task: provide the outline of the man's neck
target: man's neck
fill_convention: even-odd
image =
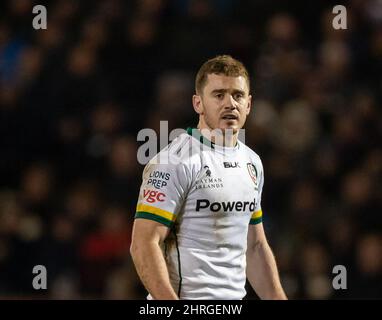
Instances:
[[[236,146],[238,138],[238,131],[240,130],[226,129],[218,129],[220,128],[213,129],[206,126],[203,126],[199,124],[197,127],[203,136],[215,144],[220,146],[227,147],[232,147]]]

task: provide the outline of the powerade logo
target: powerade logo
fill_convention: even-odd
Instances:
[[[218,211],[230,212],[234,211],[239,212],[249,211],[251,212],[255,211],[256,204],[255,200],[252,202],[247,201],[241,202],[243,201],[221,202],[212,202],[212,203],[207,199],[199,199],[196,203],[196,211],[198,212],[204,209],[208,209],[212,212],[220,212]]]

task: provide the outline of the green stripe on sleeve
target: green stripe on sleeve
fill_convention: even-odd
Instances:
[[[259,218],[251,219],[250,218],[250,223],[248,224],[255,225],[262,222],[262,217],[257,217]]]

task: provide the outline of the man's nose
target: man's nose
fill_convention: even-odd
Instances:
[[[231,94],[227,94],[225,98],[224,105],[224,106],[226,109],[230,109],[231,110],[236,108],[236,102]]]

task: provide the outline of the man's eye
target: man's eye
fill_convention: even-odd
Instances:
[[[234,96],[235,101],[236,100],[240,99],[244,97],[244,95],[240,93],[236,93]]]
[[[214,95],[219,99],[223,98],[223,94],[219,93],[219,94]]]

